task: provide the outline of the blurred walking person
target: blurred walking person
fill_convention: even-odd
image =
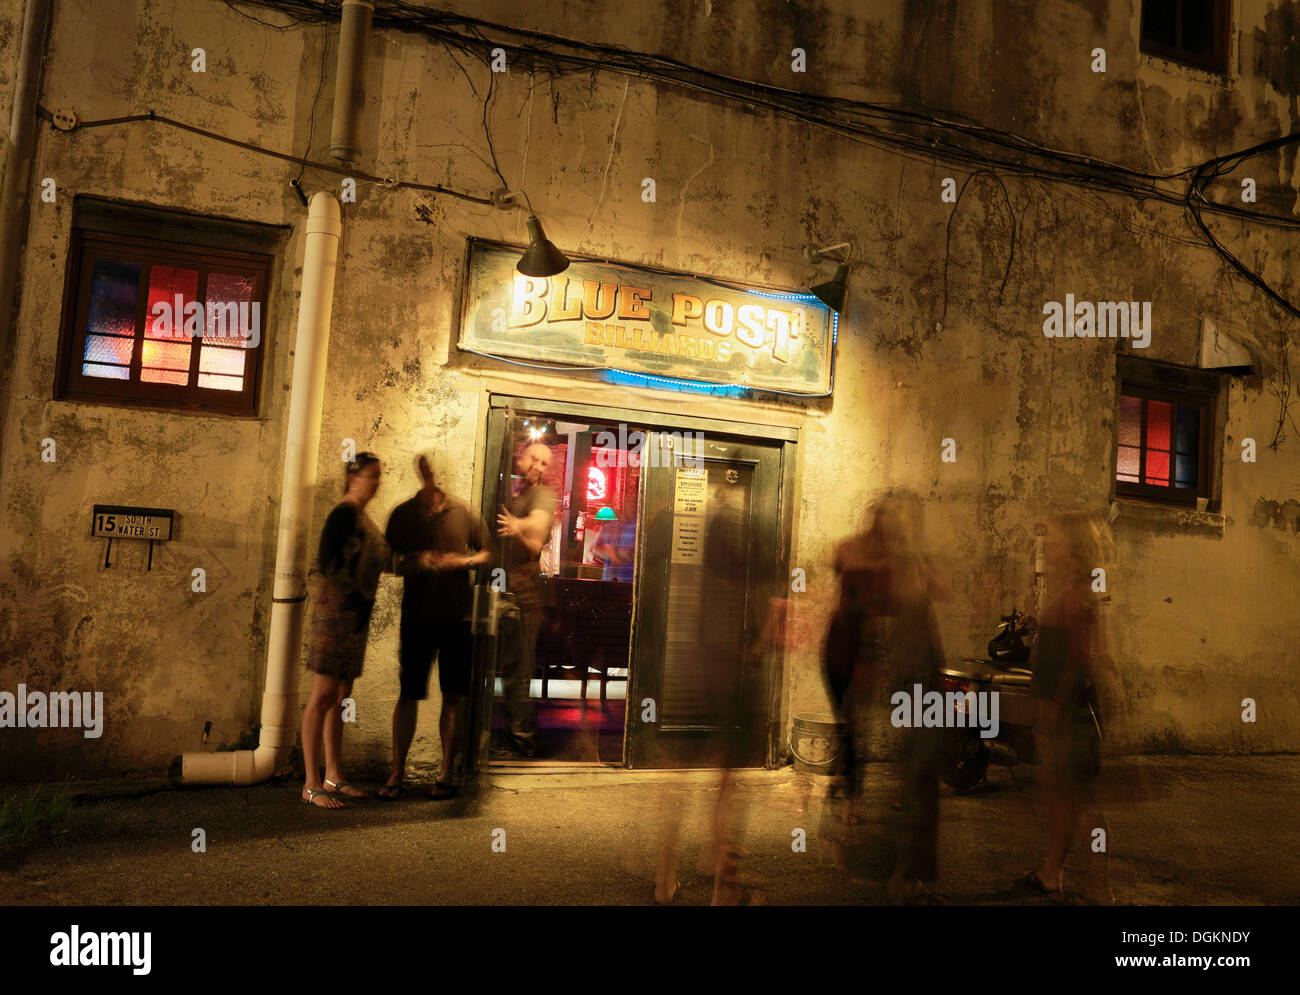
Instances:
[[[1072,843],[1082,835],[1086,844],[1086,891],[1074,899],[1087,903],[1114,904],[1109,878],[1110,833],[1097,788],[1105,720],[1117,714],[1122,700],[1106,617],[1105,585],[1113,564],[1113,542],[1108,524],[1096,515],[1076,510],[1050,519],[1046,535],[1047,605],[1039,617],[1039,630],[1030,665],[1033,675],[1030,693],[1039,701],[1034,733],[1046,776],[1049,817],[1048,849],[1039,866],[1021,879],[1024,884],[1051,897],[1064,899],[1063,868]],[[1093,847],[1095,830],[1101,830],[1100,849]]]
[[[744,868],[745,850],[741,842],[744,814],[738,796],[734,769],[752,764],[754,733],[763,718],[767,688],[763,678],[767,652],[784,644],[787,604],[783,598],[765,598],[751,587],[747,574],[746,531],[747,495],[717,470],[718,480],[712,482],[698,561],[673,563],[671,570],[681,570],[683,582],[708,592],[708,604],[698,609],[691,652],[710,729],[700,752],[706,766],[720,769],[706,840],[702,845],[697,870],[713,878],[711,905],[765,904],[762,880]],[[668,787],[660,801],[654,901],[663,904],[674,901],[678,888],[677,872],[680,832],[685,813],[681,793]],[[651,518],[652,547],[660,549],[664,531],[673,528],[671,506]]]
[[[327,517],[319,544],[318,571],[309,578],[310,615],[306,667],[315,674],[302,719],[301,733],[305,775],[302,801],[324,808],[345,808],[340,796],[363,798],[367,793],[345,780],[341,767],[343,725],[341,707],[362,670],[373,606],[381,573],[391,568],[390,551],[384,537],[364,510],[377,491],[383,471],[380,459],[372,453],[363,452],[347,465],[344,498]],[[322,784],[320,771],[323,741],[325,776]]]
[[[869,512],[871,523],[863,534],[840,545],[835,558],[843,593],[838,630],[827,640],[847,656],[853,654],[849,626],[858,633],[857,659],[862,685],[873,690],[883,686],[890,700],[900,690],[910,696],[938,690],[943,654],[933,605],[935,600],[945,600],[950,593],[946,583],[922,553],[920,534],[920,501],[912,496],[891,495],[879,500]],[[886,891],[894,898],[937,902],[938,770],[942,728],[893,728],[891,737],[902,768],[901,803],[888,819],[895,858]],[[852,675],[842,660],[827,670],[833,687],[846,685]],[[853,812],[861,784],[853,784],[849,810]]]

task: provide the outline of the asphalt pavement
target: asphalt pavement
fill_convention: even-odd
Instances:
[[[0,860],[0,905],[472,904],[485,905],[648,905],[659,839],[676,821],[680,905],[708,905],[712,892],[707,840],[719,793],[716,772],[636,772],[618,770],[493,774],[474,796],[431,802],[415,784],[396,803],[367,799],[335,812],[303,805],[295,783],[177,789],[149,780],[72,785],[78,797],[62,841],[36,845]],[[1112,886],[1120,905],[1282,905],[1300,899],[1300,756],[1140,757],[1114,762],[1106,772]],[[880,885],[892,861],[885,825],[898,792],[893,765],[871,764],[860,826],[848,830],[834,818],[827,779],[783,770],[742,772],[736,792],[744,880],[750,900],[775,905],[890,904]],[[941,788],[939,894],[954,905],[1049,904],[1016,882],[1041,856],[1047,835],[1041,793],[1028,770],[1018,786],[998,767],[984,789],[960,796]],[[1077,855],[1065,870],[1068,888],[1081,860]]]

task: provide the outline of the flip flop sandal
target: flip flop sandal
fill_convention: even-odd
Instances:
[[[430,793],[430,800],[444,800],[456,797],[457,793],[457,788],[454,784],[445,782],[437,781]]]
[[[359,794],[349,795],[342,789],[351,788],[356,788],[356,785],[346,782],[334,782],[327,779],[323,782],[332,794],[353,798],[365,798],[370,796],[363,792]]]
[[[314,800],[319,795],[333,796],[334,792],[329,791],[322,789],[315,789],[305,788],[310,798],[306,799],[300,799],[303,803],[311,805],[318,808],[345,807],[347,806],[316,806]]]
[[[403,783],[399,782],[396,784],[386,784],[381,787],[376,794],[377,798],[384,801],[394,801],[399,799],[401,795],[403,787]],[[386,794],[383,792],[391,792]]]

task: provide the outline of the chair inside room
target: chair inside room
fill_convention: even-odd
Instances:
[[[632,611],[632,583],[579,581],[573,593],[573,653],[580,675],[582,701],[586,704],[588,682],[594,676],[600,683],[600,698],[602,710],[606,706],[608,684],[612,681],[627,681],[628,652]],[[624,671],[619,675],[610,675],[611,669]]]

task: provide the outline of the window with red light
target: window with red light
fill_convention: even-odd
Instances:
[[[262,359],[268,333],[267,290],[273,255],[203,246],[201,218],[174,232],[177,242],[73,226],[55,398],[256,416]]]
[[[1155,387],[1124,381],[1121,391],[1117,416],[1116,493],[1180,503],[1194,504],[1197,497],[1209,497],[1208,435],[1213,423],[1212,397],[1202,394]]]

